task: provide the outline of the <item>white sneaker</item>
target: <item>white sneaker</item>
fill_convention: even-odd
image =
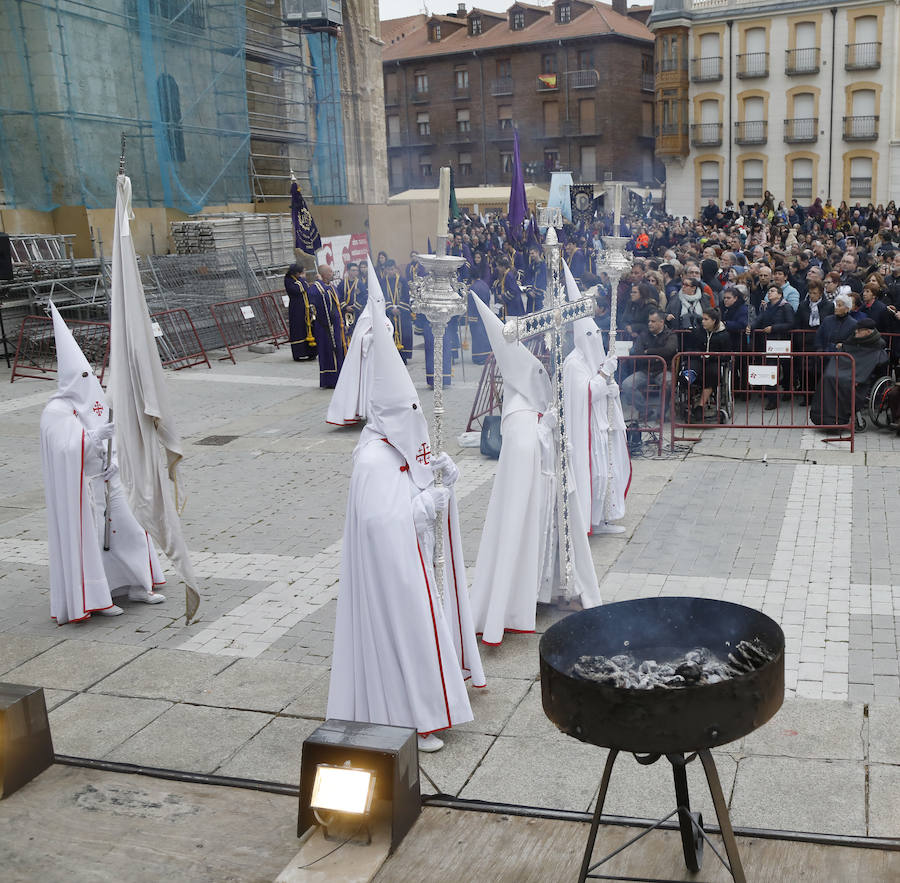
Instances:
[[[418,750],[427,753],[432,753],[440,750],[444,745],[443,741],[433,734],[424,737],[420,735],[417,737],[418,745]]]
[[[150,592],[145,592],[141,590],[136,591],[130,590],[128,596],[129,601],[140,602],[150,604],[157,604],[165,601],[166,597],[160,593]]]
[[[94,611],[96,614],[109,617],[113,616],[117,616],[123,614],[124,612],[123,608],[113,604],[110,608]]]

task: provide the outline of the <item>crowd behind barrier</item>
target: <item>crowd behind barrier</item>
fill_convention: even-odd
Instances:
[[[732,393],[781,414],[780,400],[747,392],[748,356],[788,346],[790,358],[776,381],[793,410],[812,395],[811,383],[829,362],[800,354],[840,352],[857,337],[857,325],[888,354],[887,373],[895,373],[900,353],[900,221],[895,204],[838,206],[818,198],[810,207],[777,202],[768,190],[760,203],[717,206],[712,199],[699,209],[697,219],[669,217],[635,199],[614,232],[612,216],[597,210],[576,224],[566,221],[558,232],[563,257],[583,291],[593,293],[596,301],[595,321],[608,341],[612,310],[616,312],[617,355],[661,357],[670,370],[677,352],[739,353],[732,361]],[[462,215],[451,221],[447,252],[465,259],[458,278],[468,286],[470,303],[466,318],[474,362],[486,365],[468,427],[478,429],[481,417],[499,408],[498,380],[472,298],[482,298],[502,317],[523,315],[542,308],[550,284],[541,231],[532,216],[520,229],[512,229],[504,210],[495,216]],[[387,296],[411,308],[411,282],[426,273],[414,251],[405,266],[382,250],[375,258],[375,272]],[[627,238],[632,268],[614,287],[602,267],[604,237],[616,233]],[[348,314],[361,310],[366,298],[364,268],[348,263],[345,280],[335,280],[334,287]],[[626,416],[634,424],[650,424],[649,411],[636,379],[626,386],[631,367],[624,361],[620,373]],[[678,389],[671,370],[664,376],[668,390]],[[713,388],[704,386],[700,403],[706,408]]]

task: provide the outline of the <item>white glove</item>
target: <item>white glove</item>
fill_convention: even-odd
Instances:
[[[428,494],[435,513],[435,517],[439,516],[447,508],[450,497],[450,489],[442,486],[438,487],[432,486],[425,489],[422,494]]]
[[[115,433],[115,424],[112,422],[106,422],[96,429],[89,431],[92,440],[98,443],[101,443],[113,438]]]
[[[117,463],[113,463],[103,472],[101,476],[103,480],[108,481],[114,478],[118,474],[119,470]]]
[[[557,427],[557,420],[556,415],[552,410],[543,413],[540,419],[539,423],[552,432]]]
[[[455,485],[459,477],[459,469],[447,452],[443,452],[433,459],[431,465],[436,478],[439,471],[442,473],[442,485],[449,488]]]
[[[618,396],[619,394],[619,388],[618,384],[612,381],[607,384],[607,395],[611,397]]]
[[[610,377],[612,377],[617,369],[618,361],[616,357],[612,355],[608,355],[605,359],[602,368],[603,373]]]

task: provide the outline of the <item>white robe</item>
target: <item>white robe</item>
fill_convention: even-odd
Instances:
[[[326,417],[326,423],[340,426],[351,425],[367,418],[366,407],[372,380],[371,361],[368,357],[372,339],[372,319],[370,305],[367,303],[355,325],[349,348],[331,398]]]
[[[469,676],[477,687],[485,684],[468,606],[457,517],[452,496],[447,530],[444,605],[442,609],[436,594],[431,563],[434,512],[428,494],[422,494],[409,477],[402,454],[367,427],[354,454],[344,534],[327,717],[411,727],[423,735],[474,719],[464,681]]]
[[[609,385],[603,376],[591,373],[581,353],[576,348],[566,357],[563,370],[564,392],[564,409],[569,443],[571,471],[581,523],[586,526],[589,535],[601,524],[621,519],[625,513],[625,502],[631,479],[631,462],[627,443],[625,422],[618,393],[608,396]]]
[[[148,592],[165,581],[153,544],[132,515],[117,476],[110,481],[110,551],[103,551],[105,496],[104,480],[100,477],[105,467],[105,444],[94,440],[93,433],[84,427],[68,399],[54,396],[45,408],[40,421],[42,463],[44,476],[48,526],[51,616],[60,624],[86,619],[91,612],[111,608],[114,596],[126,593],[130,586],[140,587]]]

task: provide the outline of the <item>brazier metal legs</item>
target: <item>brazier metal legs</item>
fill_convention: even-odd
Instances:
[[[617,877],[594,872],[601,866],[652,831],[657,829],[674,816],[678,815],[685,862],[688,869],[695,872],[701,869],[704,841],[730,873],[735,883],[747,883],[745,877],[715,763],[709,749],[703,749],[687,757],[683,754],[670,754],[665,757],[672,764],[677,804],[676,809],[605,857],[592,865],[591,860],[598,832],[613,767],[619,753],[618,749],[612,749],[607,757],[578,881],[584,883],[588,879],[647,881],[651,883],[668,883],[654,878]],[[728,860],[722,857],[703,829],[702,814],[690,812],[686,765],[699,756],[709,786]],[[642,765],[651,765],[661,758],[660,754],[636,755],[635,759]]]

